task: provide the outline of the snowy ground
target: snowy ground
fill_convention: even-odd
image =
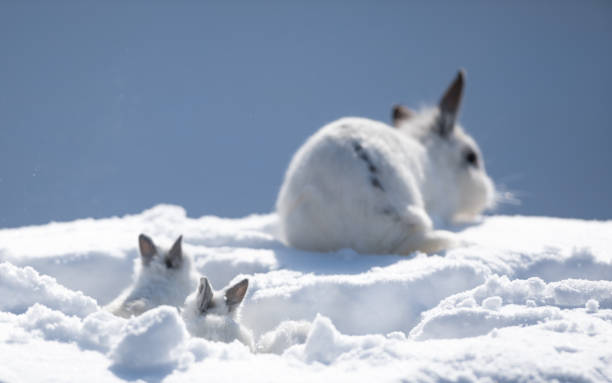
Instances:
[[[138,215],[0,230],[0,382],[75,381],[187,381],[323,381],[492,381],[612,381],[612,223],[531,217],[488,217],[480,224],[459,229],[461,236],[472,244],[437,256],[416,255],[411,257],[362,255],[346,250],[325,255],[289,249],[275,239],[276,217],[272,214],[233,220],[214,217],[187,218],[182,207],[160,205]],[[185,253],[193,257],[197,270],[218,289],[247,276],[251,282],[241,312],[242,323],[252,330],[258,345],[255,354],[240,343],[218,343],[188,336],[178,310],[163,306],[127,321],[100,309],[131,283],[135,262],[139,260],[136,238],[142,231],[166,247],[182,233]]]

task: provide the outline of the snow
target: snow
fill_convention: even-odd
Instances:
[[[467,244],[438,255],[365,255],[346,250],[323,254],[287,248],[278,239],[276,214],[255,215],[239,219],[213,217],[189,218],[181,207],[160,205],[136,215],[0,230],[0,382],[78,381],[119,382],[133,380],[175,382],[200,380],[217,381],[403,381],[575,381],[612,382],[612,221],[600,222],[538,217],[490,216],[478,223],[453,229]],[[136,317],[120,318],[103,308],[133,283],[140,258],[137,239],[140,232],[151,236],[159,247],[168,248],[182,233],[183,249],[198,275],[206,276],[219,291],[248,277],[250,286],[232,325],[253,335],[253,348],[238,341],[220,342],[189,335],[188,315],[171,306],[158,306]],[[200,322],[218,322],[223,326],[223,317]]]
[[[150,310],[128,322],[121,330],[120,336],[116,346],[112,348],[109,356],[113,363],[113,368],[122,371],[146,371],[150,369],[161,369],[174,367],[178,362],[180,355],[176,349],[182,344],[187,336],[185,327],[176,310],[168,306],[162,306],[156,310]]]
[[[43,304],[47,307],[60,310],[66,314],[84,316],[99,309],[94,299],[86,296],[81,291],[72,291],[57,283],[55,279],[45,275],[41,275],[31,267],[27,266],[23,268],[17,267],[9,263],[0,263],[0,298],[0,310],[15,313],[22,313],[37,303]]]

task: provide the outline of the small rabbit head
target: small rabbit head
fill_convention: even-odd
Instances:
[[[109,310],[119,316],[128,317],[135,315],[139,315],[145,311],[160,305],[170,305],[178,307],[182,305],[185,299],[197,284],[198,277],[192,265],[191,258],[182,252],[182,235],[177,239],[168,251],[159,249],[147,235],[140,234],[138,239],[140,254],[140,262],[135,259],[135,271],[133,284],[108,305]]]
[[[486,172],[482,154],[474,139],[465,132],[457,122],[457,118],[462,98],[465,80],[465,72],[461,69],[442,97],[437,107],[417,113],[398,105],[393,107],[392,115],[393,125],[403,133],[419,140],[426,149],[425,202],[429,211],[441,218],[451,221],[470,221],[477,217],[484,209],[493,207],[495,198],[495,187]]]
[[[144,234],[140,234],[138,239],[141,258],[142,269],[165,271],[165,270],[172,271],[180,270],[186,261],[182,249],[182,235],[178,237],[172,246],[169,251],[160,251],[151,238]]]
[[[234,316],[239,306],[245,297],[248,286],[248,279],[244,279],[227,289],[222,293],[215,293],[210,283],[206,277],[201,277],[199,285],[195,295],[195,306],[196,312],[200,315],[205,315],[209,314]]]
[[[214,341],[231,342],[237,340],[248,346],[251,350],[255,350],[252,332],[238,322],[238,314],[240,305],[244,298],[248,287],[248,280],[244,279],[221,292],[215,292],[206,277],[201,277],[197,290],[187,297],[181,314],[187,329],[192,335]]]

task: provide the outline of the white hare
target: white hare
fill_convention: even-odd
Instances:
[[[493,207],[495,191],[493,183],[486,173],[481,153],[476,143],[456,122],[464,85],[464,72],[460,71],[443,96],[438,106],[416,113],[400,106],[393,108],[393,127],[383,123],[363,118],[343,118],[325,126],[308,139],[292,158],[279,193],[276,205],[280,221],[280,234],[283,241],[292,246],[306,250],[327,252],[343,248],[351,248],[362,253],[410,253],[414,251],[435,252],[451,247],[456,242],[452,233],[433,229],[432,217],[451,222],[474,220],[485,208]]]
[[[215,292],[206,277],[202,277],[196,291],[187,297],[182,313],[183,319],[189,332],[194,336],[214,341],[229,342],[237,340],[248,346],[251,351],[255,351],[253,336],[250,331],[238,322],[240,305],[244,298],[248,287],[248,278],[243,280],[221,292]]]
[[[160,251],[148,236],[140,233],[139,240],[139,246],[141,258],[137,265],[136,276],[133,285],[129,287],[111,303],[106,308],[116,315],[124,317],[136,316],[159,305],[166,305],[181,307],[187,297],[197,285],[198,281],[197,274],[193,268],[190,257],[183,254],[182,247],[182,236],[179,237],[168,251]]]

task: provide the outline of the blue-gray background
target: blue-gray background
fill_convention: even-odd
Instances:
[[[612,63],[612,3],[608,1],[542,2],[331,2],[297,3],[279,2],[211,3],[187,2],[30,2],[2,1],[0,5],[0,228],[139,212],[160,202],[183,205],[191,217],[207,214],[230,217],[271,211],[288,161],[302,142],[321,125],[342,116],[353,115],[388,121],[391,104],[399,102],[413,107],[436,102],[460,66],[467,69],[468,79],[461,120],[482,147],[489,172],[497,182],[516,192],[522,204],[501,206],[498,213],[605,219],[612,218],[611,125]]]

